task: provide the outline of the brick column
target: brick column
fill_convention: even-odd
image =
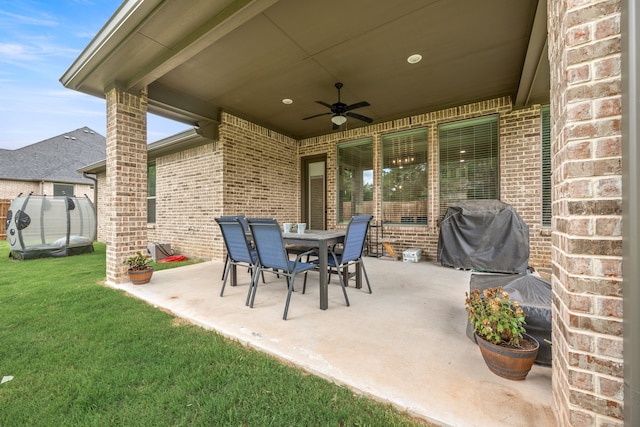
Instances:
[[[108,282],[117,284],[127,281],[126,268],[123,264],[124,260],[139,250],[145,250],[147,243],[147,126],[146,118],[147,110],[147,100],[146,91],[137,96],[117,88],[113,88],[106,92],[107,107],[106,164],[106,174],[105,193],[107,210],[105,231],[107,248],[106,274]]]
[[[564,426],[623,426],[622,289],[622,249],[621,230],[622,216],[621,169],[621,69],[620,1],[616,0],[548,0],[549,55],[551,68],[552,177],[553,187],[552,277],[553,293],[553,395],[558,424]]]

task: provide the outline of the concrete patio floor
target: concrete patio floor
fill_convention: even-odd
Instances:
[[[112,286],[197,324],[296,365],[305,370],[434,423],[445,426],[555,426],[551,393],[551,368],[535,365],[524,382],[505,380],[491,373],[485,365],[479,350],[466,336],[465,291],[469,289],[470,272],[443,267],[433,262],[406,263],[376,258],[364,258],[374,294],[355,288],[353,279],[347,292],[352,306],[347,308],[335,274],[329,287],[329,309],[319,310],[317,271],[309,273],[307,292],[303,296],[300,278],[292,296],[288,320],[281,320],[287,290],[283,280],[266,274],[267,284],[259,286],[253,310],[244,305],[250,276],[239,268],[238,286],[226,288],[224,298],[219,296],[223,261],[214,261],[156,272],[148,285],[121,284]]]

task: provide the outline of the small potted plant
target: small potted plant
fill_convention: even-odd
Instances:
[[[139,250],[135,255],[128,258],[123,263],[128,266],[127,273],[132,283],[137,285],[141,284],[145,284],[149,282],[152,276],[154,270],[153,266],[149,265],[151,258],[152,257],[143,255]]]
[[[476,289],[466,294],[466,305],[469,321],[473,327],[482,356],[490,370],[501,377],[514,380],[524,380],[536,359],[539,346],[538,340],[526,334],[525,325],[526,314],[518,302],[510,300],[509,295],[502,287],[494,287],[481,291]]]

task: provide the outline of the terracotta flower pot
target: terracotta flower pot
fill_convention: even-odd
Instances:
[[[529,349],[520,349],[500,346],[492,343],[477,335],[476,339],[485,363],[490,370],[497,375],[506,379],[515,380],[524,380],[536,359],[537,354],[539,347],[538,341],[530,335],[524,334],[522,340],[527,340],[534,344],[533,348]]]
[[[146,270],[128,270],[127,272],[130,280],[134,285],[138,285],[145,284],[149,282],[152,276],[154,271],[153,267],[149,266]]]

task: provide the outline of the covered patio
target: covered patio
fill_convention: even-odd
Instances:
[[[531,266],[545,267],[553,286],[553,387],[545,386],[544,399],[552,399],[553,414],[558,425],[637,425],[640,418],[637,334],[628,326],[637,324],[638,284],[638,148],[638,10],[630,0],[427,1],[385,2],[350,1],[240,0],[197,1],[186,8],[182,2],[161,0],[126,0],[61,78],[64,87],[106,99],[107,155],[103,174],[98,173],[98,201],[107,247],[107,282],[128,288],[121,261],[152,241],[170,241],[187,254],[222,260],[224,250],[212,218],[227,214],[277,218],[280,222],[301,220],[307,213],[311,165],[324,163],[318,208],[327,229],[343,226],[351,213],[337,196],[351,197],[384,221],[386,202],[405,202],[385,195],[384,175],[396,159],[395,169],[418,160],[422,168],[415,196],[421,205],[403,204],[399,222],[387,230],[404,248],[419,247],[433,260],[442,210],[449,200],[495,198],[514,205],[530,227]],[[435,412],[456,406],[455,414],[477,413],[467,406],[487,409],[486,413],[501,414],[520,392],[495,381],[488,375],[471,387],[443,362],[419,386],[445,372],[456,390],[444,394],[451,402],[422,397]],[[408,298],[370,316],[391,332],[383,336],[365,323],[359,336],[374,336],[379,346],[397,352],[394,332],[420,328],[413,323],[390,327],[390,319],[421,323],[435,308],[413,313],[405,309],[444,290],[430,283],[402,294]],[[150,157],[146,124],[148,112],[185,122],[204,143],[191,135],[178,135],[186,150]],[[428,345],[429,351],[439,351],[450,342],[467,357],[477,357],[464,340],[451,341],[450,327],[458,325],[450,307],[446,323],[410,336],[411,346]],[[466,145],[456,148],[448,137],[451,130],[466,135],[487,124],[496,138],[477,144],[472,164],[460,156],[469,154]],[[372,170],[372,180],[352,179],[338,160],[354,146],[363,170]],[[324,320],[341,309],[352,314],[359,301],[350,309],[330,305],[330,311],[309,313],[322,319],[329,350],[349,339],[336,340],[337,327]],[[149,166],[158,167],[158,217],[149,221]],[[371,377],[369,367],[399,365],[365,360],[365,351],[344,360],[362,365],[362,382]],[[282,340],[248,325],[244,331],[262,342]],[[498,420],[509,423],[530,421],[537,410]],[[303,323],[302,304],[293,300],[291,321]],[[418,356],[404,362],[413,370],[432,361]],[[465,370],[474,365],[470,359],[456,364],[448,351],[451,365]],[[469,176],[466,165],[483,165],[481,175]],[[339,327],[355,329],[356,320],[340,319]],[[469,187],[448,188],[446,183],[468,181]],[[319,326],[311,323],[297,333],[309,334]],[[169,150],[169,141],[158,141],[158,151]],[[333,85],[344,82],[341,99]],[[414,337],[436,337],[439,329],[440,338],[427,342]],[[488,183],[494,197],[482,197]],[[347,110],[344,103],[358,106],[357,112]],[[353,187],[340,186],[346,176]],[[415,143],[421,154],[408,149]],[[242,303],[232,307],[242,313]]]
[[[286,292],[285,281],[267,274],[267,285],[261,285],[253,310],[244,305],[249,279],[249,274],[239,272],[238,287],[226,287],[224,298],[219,296],[223,261],[212,261],[185,267],[156,272],[150,284],[138,286],[127,283],[113,286],[164,310],[283,360],[310,372],[421,418],[443,426],[554,426],[555,422],[552,408],[551,367],[535,365],[524,381],[505,380],[491,373],[485,365],[478,348],[466,336],[465,292],[469,287],[470,272],[444,267],[432,262],[411,263],[374,258],[364,258],[373,290],[373,294],[354,288],[353,279],[347,292],[352,305],[346,308],[336,276],[329,287],[329,309],[318,309],[318,272],[310,273],[306,294],[301,293],[301,282],[292,297],[288,321],[281,318]]]

